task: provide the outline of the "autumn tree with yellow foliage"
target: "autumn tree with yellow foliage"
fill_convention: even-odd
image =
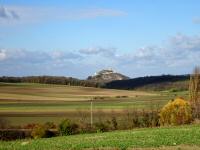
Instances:
[[[187,101],[182,98],[177,98],[174,100],[172,100],[169,102],[161,109],[160,114],[160,124],[163,125],[176,125],[187,124],[191,122],[192,120],[192,110],[190,105]]]

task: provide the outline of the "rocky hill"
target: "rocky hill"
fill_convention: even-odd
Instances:
[[[94,74],[96,75],[92,76],[89,76],[87,80],[100,83],[105,83],[117,80],[126,80],[130,78],[126,76],[119,73],[112,71],[114,70],[108,69],[106,70],[102,70]]]

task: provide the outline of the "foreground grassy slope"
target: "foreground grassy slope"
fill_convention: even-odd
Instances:
[[[22,140],[7,142],[0,142],[0,149],[5,150],[13,149],[18,150],[27,150],[25,149],[33,150],[37,149],[38,150],[52,150],[50,149],[57,150],[75,149],[94,148],[106,147],[123,149],[132,148],[160,147],[165,146],[188,145],[193,145],[200,146],[200,125],[191,125],[189,126],[183,126],[167,128],[152,128],[138,129],[126,131],[121,131],[102,133],[79,135],[60,137],[51,138],[47,139],[27,140]]]

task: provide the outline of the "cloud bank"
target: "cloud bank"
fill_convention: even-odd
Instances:
[[[132,51],[128,53],[119,53],[115,48],[95,47],[85,48],[80,50],[74,51],[62,51],[58,50],[50,51],[31,51],[18,49],[13,50],[9,49],[0,49],[0,61],[1,75],[16,75],[20,76],[27,75],[61,75],[72,76],[81,78],[85,78],[89,75],[100,69],[107,68],[112,68],[117,70],[132,77],[139,76],[161,74],[166,73],[175,74],[190,73],[194,66],[200,64],[200,36],[189,36],[182,34],[177,34],[169,39],[161,46],[148,46],[137,49]]]

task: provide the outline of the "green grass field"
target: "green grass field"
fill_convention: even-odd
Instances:
[[[24,83],[17,83],[13,84],[9,83],[0,83],[0,117],[6,119],[10,124],[15,125],[21,125],[29,123],[42,123],[48,121],[58,122],[64,118],[69,118],[78,119],[80,114],[84,112],[87,117],[90,117],[88,112],[90,109],[90,100],[96,97],[93,101],[93,105],[94,111],[114,112],[118,112],[127,109],[144,109],[157,108],[162,106],[167,103],[171,99],[180,96],[187,98],[187,92],[153,92],[135,91],[103,89],[96,88],[82,87],[78,87],[59,85],[36,84]]]
[[[163,147],[163,149],[173,149],[182,150],[186,148],[189,150],[194,150],[192,149],[198,150],[200,145],[200,125],[189,125],[187,126],[183,126],[164,128],[148,128],[131,130],[123,131],[119,131],[103,133],[87,134],[68,136],[58,137],[46,139],[42,139],[30,140],[29,139],[6,142],[0,142],[0,149],[3,150],[14,150],[12,149],[19,150],[46,150],[51,149],[55,150],[78,149],[91,149],[95,148],[96,149],[100,148],[109,149],[107,148],[114,149],[124,149],[131,148],[129,149],[138,148],[154,148]],[[183,146],[176,146],[181,145]]]

